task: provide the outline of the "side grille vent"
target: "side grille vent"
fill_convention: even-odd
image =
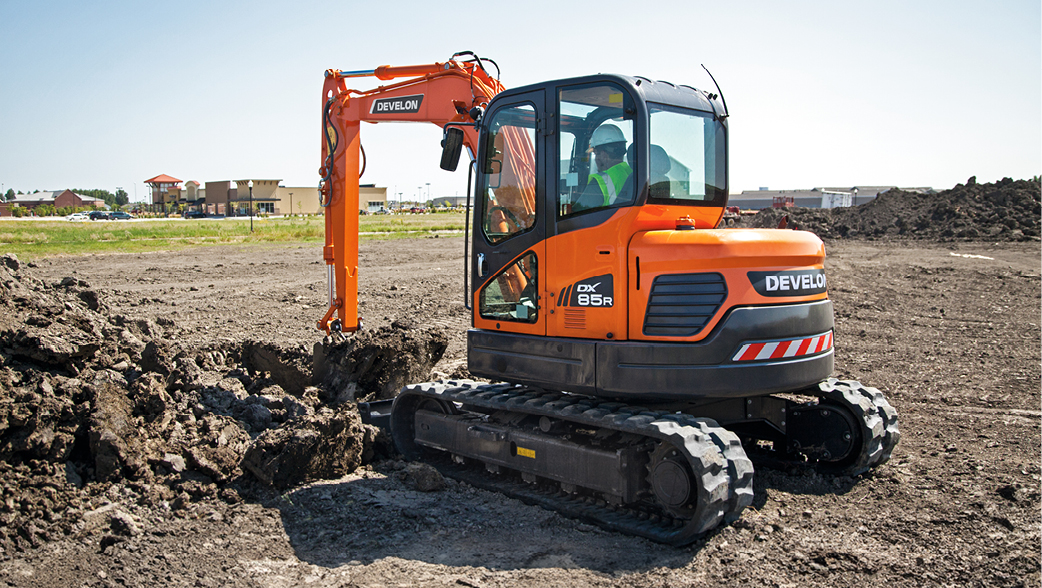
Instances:
[[[585,320],[585,310],[578,310],[564,309],[564,327],[571,329],[586,329]]]
[[[657,276],[652,284],[642,332],[646,335],[661,336],[689,337],[698,334],[719,310],[727,296],[726,282],[722,275],[717,273],[700,273],[696,274],[671,274]]]

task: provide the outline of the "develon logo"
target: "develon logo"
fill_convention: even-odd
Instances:
[[[803,296],[823,293],[827,291],[827,284],[824,270],[816,269],[773,272],[748,272],[748,276],[755,290],[762,296],[774,297]]]
[[[370,114],[380,114],[403,113],[407,114],[418,113],[424,97],[421,93],[420,95],[415,95],[374,100],[371,106]]]

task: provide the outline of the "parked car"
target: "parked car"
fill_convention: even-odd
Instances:
[[[202,211],[187,211],[183,214],[183,218],[187,219],[202,218],[206,218],[207,214]]]
[[[388,210],[382,208],[372,213],[378,215],[383,215],[390,214]]]
[[[105,211],[93,211],[89,213],[89,218],[91,221],[102,220],[109,220],[110,218],[109,213]]]
[[[134,216],[124,211],[114,211],[109,214],[109,220],[130,220],[134,218]]]
[[[90,215],[86,212],[76,212],[67,216],[65,220],[72,221],[85,221],[90,220]]]

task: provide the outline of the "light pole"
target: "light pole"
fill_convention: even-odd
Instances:
[[[118,202],[118,197],[119,193],[124,189],[121,187],[116,187],[116,193],[117,199],[113,201],[116,205],[121,207]]]
[[[289,193],[290,199],[289,217],[290,216],[292,216],[293,206],[293,193],[291,192]]]
[[[248,184],[249,194],[249,198],[250,228],[251,234],[253,231],[253,198],[252,193],[253,185],[253,181],[249,179]]]
[[[430,182],[426,183],[427,191],[427,199],[429,202],[430,198]]]

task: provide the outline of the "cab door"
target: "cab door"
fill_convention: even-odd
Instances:
[[[548,142],[556,154],[549,159],[551,174],[558,178],[548,226],[547,253],[554,261],[546,285],[549,313],[547,334],[552,337],[600,340],[627,340],[627,304],[629,273],[627,262],[627,249],[633,221],[638,211],[634,206],[641,166],[637,156],[643,153],[641,102],[622,84],[610,78],[591,78],[578,83],[558,86],[553,98],[558,131]]]
[[[544,90],[536,90],[497,99],[485,115],[485,129],[479,146],[472,260],[473,322],[475,328],[493,331],[539,335],[546,334],[546,314],[542,291],[546,280],[545,211],[546,138],[541,130],[546,130]]]

